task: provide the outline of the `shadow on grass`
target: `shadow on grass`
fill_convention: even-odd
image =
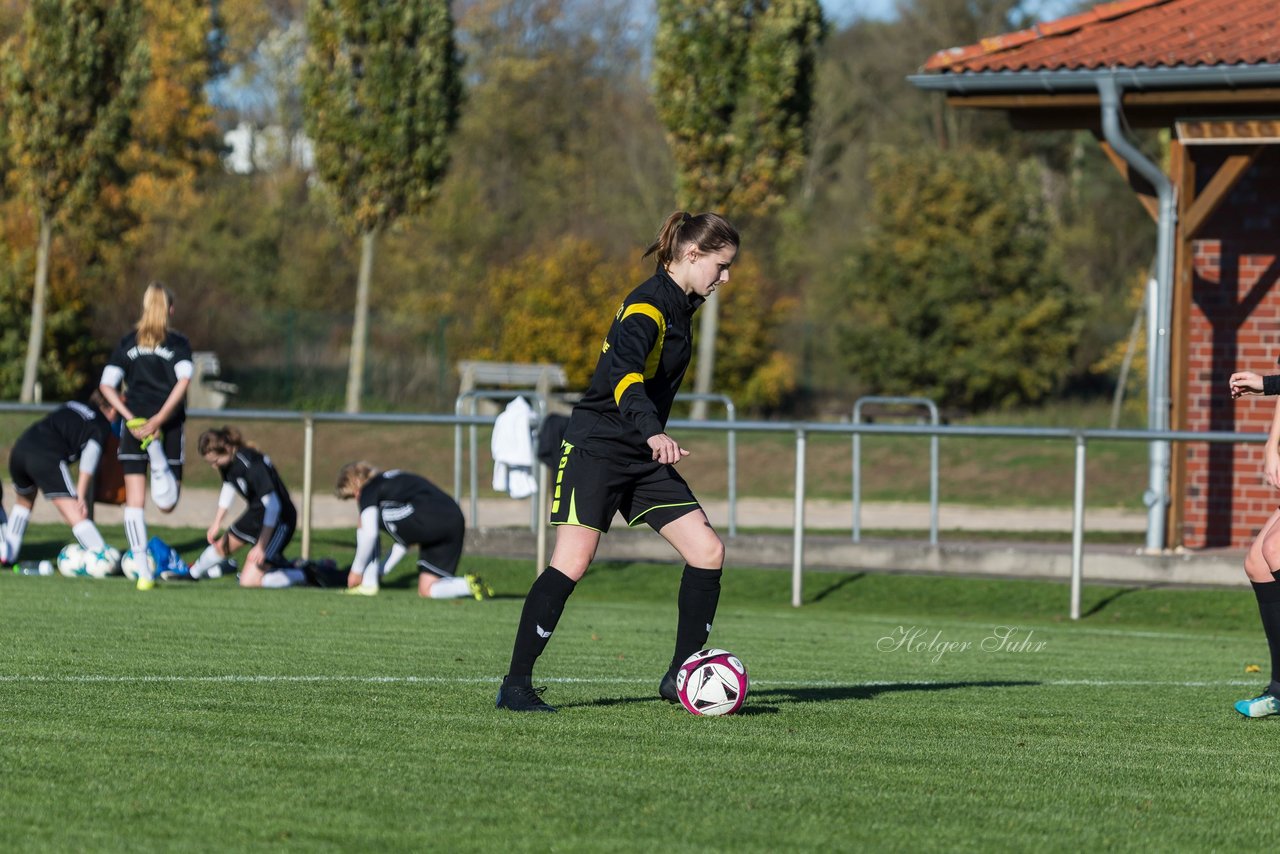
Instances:
[[[834,583],[832,583],[809,599],[812,604],[821,601],[847,585],[866,577],[867,573],[863,572],[857,572],[844,576]]]
[[[933,692],[972,688],[1034,687],[1043,683],[1035,681],[974,681],[901,683],[771,687],[750,690],[745,704],[737,715],[775,714],[780,711],[779,706],[767,704],[767,700],[779,704],[870,700],[882,694],[906,692]],[[650,695],[639,697],[609,697],[580,702],[561,703],[559,708],[594,707],[605,707],[643,703],[668,703],[663,699]]]
[[[1081,615],[1082,620],[1096,615],[1122,597],[1134,593],[1167,587],[1162,584],[1153,584],[1151,585],[1127,587],[1118,589],[1097,602]]]

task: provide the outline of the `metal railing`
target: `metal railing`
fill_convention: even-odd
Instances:
[[[862,408],[866,404],[924,406],[930,414],[930,423],[936,427],[940,423],[938,407],[931,399],[919,397],[885,396],[865,396],[856,400],[852,413],[852,423],[862,424]],[[930,439],[930,545],[938,545],[939,503],[939,437],[935,434]],[[854,433],[852,441],[852,501],[853,509],[852,542],[861,542],[861,433]]]
[[[1266,434],[1258,433],[1083,429],[1036,427],[996,427],[937,425],[896,425],[734,421],[733,429],[740,432],[789,433],[795,437],[795,453],[791,605],[802,606],[804,556],[807,440],[811,434],[861,435],[866,434],[940,437],[1047,439],[1074,443],[1071,561],[1070,619],[1079,619],[1084,555],[1083,537],[1085,509],[1087,442],[1092,441],[1157,441],[1226,444],[1245,443],[1260,444],[1266,441]],[[494,425],[495,417],[468,415],[428,415],[317,413],[264,410],[188,410],[189,417],[218,420],[300,422],[304,429],[304,488],[300,525],[304,558],[309,555],[311,536],[311,498],[314,464],[314,431],[316,423],[357,423],[414,424],[457,427]],[[714,431],[726,429],[723,422],[681,420],[668,423],[671,430]],[[44,413],[54,408],[48,405],[0,403],[0,412]],[[545,523],[538,528],[545,533]]]

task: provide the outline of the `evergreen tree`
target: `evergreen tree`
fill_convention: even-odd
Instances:
[[[24,14],[21,39],[6,44],[0,63],[3,69],[10,154],[23,193],[33,203],[39,222],[35,280],[31,305],[31,324],[20,399],[27,403],[33,399],[44,336],[52,232],[57,222],[89,209],[117,170],[117,158],[129,140],[131,116],[148,71],[148,51],[141,36],[141,6],[109,0],[31,0]]]
[[[780,206],[786,190],[802,170],[808,151],[807,130],[811,113],[817,49],[825,28],[819,0],[708,0],[700,3],[658,0],[659,22],[655,45],[654,76],[658,107],[678,168],[678,204],[694,213],[712,209],[733,218],[761,217]],[[694,391],[705,394],[711,390],[717,329],[718,301],[714,295],[702,309]]]
[[[336,207],[339,222],[362,242],[346,403],[349,413],[360,409],[370,282],[376,236],[399,216],[423,211],[448,167],[447,141],[456,123],[461,95],[460,62],[454,42],[453,22],[447,0],[407,0],[401,4],[375,0],[312,0],[306,14],[310,42],[303,76],[305,125],[314,144],[317,172]]]

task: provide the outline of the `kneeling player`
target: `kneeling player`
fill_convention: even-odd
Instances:
[[[16,562],[37,491],[42,492],[55,506],[72,531],[78,543],[89,552],[100,552],[108,548],[95,524],[88,516],[89,487],[117,413],[100,392],[94,390],[87,404],[69,401],[26,430],[18,439],[10,453],[9,468],[16,495],[15,504],[4,532],[8,562]],[[78,479],[73,484],[69,466],[79,459]]]
[[[455,574],[463,549],[465,521],[461,510],[453,499],[424,477],[398,470],[380,471],[367,462],[351,462],[340,468],[334,493],[342,500],[357,498],[360,513],[356,553],[349,578],[348,592],[355,595],[377,595],[380,579],[389,572],[412,545],[418,545],[418,592],[423,598],[444,599],[472,596],[480,600],[493,594],[478,576],[470,574],[460,577]],[[395,542],[385,562],[379,563],[378,547],[380,531],[386,531]]]
[[[241,587],[280,588],[307,583],[303,571],[293,567],[282,555],[296,528],[296,510],[288,492],[270,458],[246,442],[236,428],[225,426],[219,429],[205,431],[198,440],[198,452],[221,476],[223,483],[214,520],[205,534],[209,545],[191,568],[192,577],[218,577],[222,562],[246,544],[251,546],[239,575]],[[248,503],[246,511],[223,533],[222,528],[227,513],[238,494]]]

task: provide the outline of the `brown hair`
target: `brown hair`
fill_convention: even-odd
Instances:
[[[106,399],[99,389],[93,389],[88,398],[88,404],[101,412],[109,411],[114,411],[114,407]]]
[[[380,470],[367,461],[356,461],[347,463],[340,468],[335,486],[335,495],[342,500],[355,498],[365,484],[378,474]]]
[[[211,453],[219,455],[229,452],[233,453],[240,448],[250,446],[244,439],[239,430],[230,426],[224,426],[220,428],[207,430],[201,434],[198,440],[198,452],[202,457]]]
[[[714,252],[731,245],[737,248],[740,244],[739,233],[729,221],[718,214],[710,212],[692,215],[684,211],[676,211],[666,218],[653,244],[648,247],[643,257],[655,254],[659,264],[665,267],[678,258],[681,249],[690,244],[695,245],[699,251],[706,253]]]
[[[136,325],[137,341],[140,346],[153,348],[162,344],[167,334],[170,310],[174,302],[173,293],[160,281],[152,281],[143,292],[142,313]]]

